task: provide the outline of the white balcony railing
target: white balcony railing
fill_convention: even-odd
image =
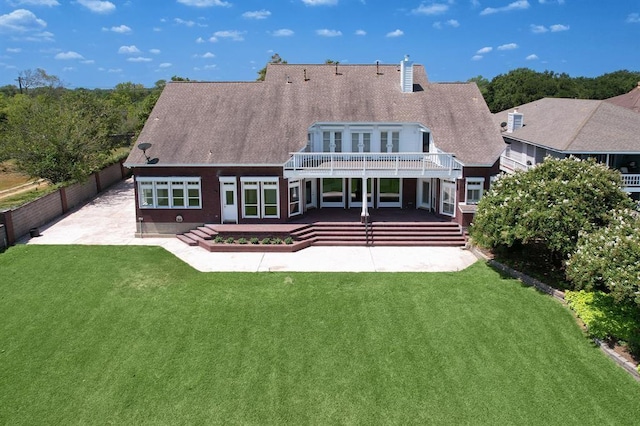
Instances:
[[[438,153],[314,153],[300,152],[291,154],[291,158],[284,164],[284,177],[356,177],[360,176],[373,177],[399,176],[404,177],[426,177],[457,178],[461,177],[462,164],[456,160],[452,154]]]
[[[640,174],[622,174],[623,187],[626,188],[636,188],[640,189]]]
[[[525,171],[529,170],[532,166],[519,161],[509,157],[502,155],[500,161],[500,167],[502,171],[509,173],[513,173],[518,170]]]

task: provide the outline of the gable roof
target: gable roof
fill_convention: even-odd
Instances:
[[[504,137],[527,142],[540,146],[567,153],[602,153],[625,152],[640,152],[640,115],[630,110],[605,101],[556,98],[545,98],[516,107],[517,111],[523,114],[524,127],[515,130],[511,133],[503,132]],[[506,122],[513,109],[494,114],[494,122],[499,127],[501,122]]]
[[[309,127],[318,122],[396,123],[400,122],[419,123],[430,129],[436,146],[445,152],[454,153],[459,161],[476,165],[493,165],[505,146],[493,123],[490,112],[475,83],[429,84],[424,67],[414,64],[414,93],[401,93],[399,65],[338,65],[336,74],[336,65],[307,65],[269,64],[264,82],[172,82],[167,84],[137,140],[153,144],[146,154],[159,159],[158,165],[282,165],[294,153],[305,147]],[[144,165],[146,160],[139,150],[133,150],[126,162],[127,166]]]
[[[638,85],[628,93],[607,99],[606,101],[613,104],[632,110],[640,114],[640,82],[638,82]]]

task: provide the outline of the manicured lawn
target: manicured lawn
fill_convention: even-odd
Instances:
[[[0,255],[0,424],[420,424],[637,424],[640,417],[640,385],[588,342],[565,307],[479,263],[462,272],[425,274],[198,273],[157,247],[17,246]]]

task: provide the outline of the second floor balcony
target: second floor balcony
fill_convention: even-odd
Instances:
[[[445,178],[456,179],[462,177],[462,165],[452,154],[442,153],[352,153],[301,152],[291,154],[291,158],[284,164],[284,176],[288,178],[303,177],[309,178],[316,177],[370,177]]]

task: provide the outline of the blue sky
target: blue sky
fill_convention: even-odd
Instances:
[[[220,81],[251,81],[275,52],[290,63],[322,63],[328,58],[346,64],[397,63],[408,53],[415,62],[424,65],[431,81],[465,81],[479,74],[489,79],[519,67],[568,73],[572,76],[592,77],[622,69],[640,71],[640,0],[272,0],[268,1],[248,0],[0,0],[0,85],[15,84],[20,70],[41,68],[61,78],[68,87],[109,88],[126,81],[152,86],[158,80],[177,75],[195,80]]]

